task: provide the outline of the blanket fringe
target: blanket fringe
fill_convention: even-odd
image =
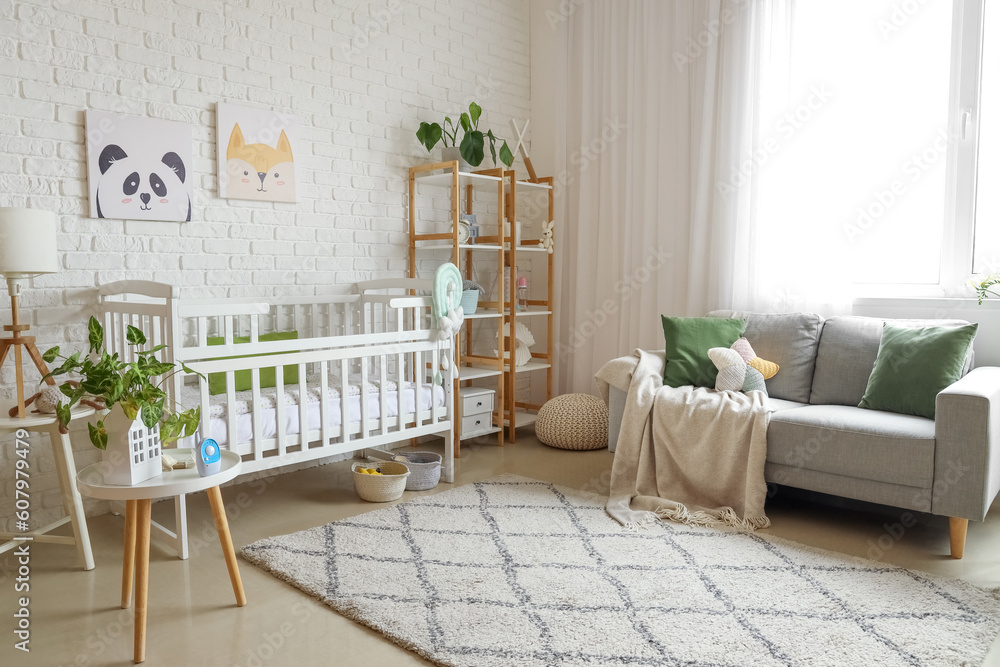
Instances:
[[[627,531],[633,532],[637,532],[650,529],[660,518],[657,514],[651,512],[641,519],[637,521],[632,521],[624,523],[623,526]]]
[[[692,512],[682,504],[678,504],[672,508],[658,508],[651,514],[658,519],[667,520],[688,525],[707,526],[718,526],[723,525],[750,532],[770,526],[770,520],[765,516],[740,518],[730,506],[714,512],[700,510]]]

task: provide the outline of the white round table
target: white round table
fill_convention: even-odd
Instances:
[[[104,482],[105,465],[101,463],[92,464],[80,471],[76,481],[81,492],[94,498],[126,501],[126,513],[121,606],[128,609],[132,600],[133,569],[135,581],[134,661],[138,663],[145,660],[146,620],[148,581],[151,500],[206,490],[238,606],[244,606],[246,601],[219,485],[233,479],[240,473],[242,462],[237,454],[223,449],[220,472],[202,478],[195,467],[173,470],[135,485],[111,485]],[[175,458],[194,457],[194,449],[169,449],[164,451]]]
[[[75,545],[85,570],[93,570],[94,562],[87,524],[81,497],[76,484],[76,465],[69,434],[60,433],[55,414],[29,413],[23,418],[9,417],[4,409],[0,421],[0,432],[34,431],[48,434],[53,453],[55,466],[67,515],[44,527],[28,532],[0,532],[0,539],[10,540],[0,546],[0,553],[10,550],[27,538],[35,542]],[[94,415],[95,409],[80,405],[71,411],[72,422]],[[49,535],[47,533],[67,522],[72,522],[74,537]],[[31,443],[25,437],[17,436],[19,440],[27,441],[30,452]],[[28,473],[32,475],[38,471],[29,467]],[[22,451],[19,446],[15,451]]]

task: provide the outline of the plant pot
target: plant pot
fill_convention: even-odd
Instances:
[[[465,315],[470,315],[475,314],[477,310],[480,293],[478,289],[473,289],[469,290],[464,290],[462,294],[461,305]]]
[[[160,432],[158,423],[153,429],[147,429],[140,419],[129,420],[119,406],[115,406],[109,415],[105,417],[104,424],[108,434],[108,445],[102,454],[105,482],[114,485],[134,485],[162,474]]]
[[[456,146],[452,146],[450,147],[442,147],[442,161],[445,162],[458,160],[459,172],[471,172],[473,168],[461,157],[460,149]]]

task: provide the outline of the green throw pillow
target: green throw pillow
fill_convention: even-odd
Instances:
[[[728,348],[743,336],[746,320],[709,317],[699,318],[685,318],[661,316],[665,338],[666,360],[664,372],[664,384],[673,387],[690,385],[714,388],[718,371],[707,352],[710,348],[722,347]]]
[[[886,323],[883,327],[877,358],[859,407],[925,417],[934,420],[936,395],[960,378],[970,348],[977,332],[978,323],[956,327],[935,327],[911,328],[896,326]]]
[[[227,392],[226,377],[225,372],[209,373],[208,379],[209,387],[209,393],[213,395],[222,394]],[[252,389],[251,371],[247,369],[234,372],[235,391],[243,391]],[[258,337],[259,342],[265,342],[287,340],[296,340],[298,336],[297,331],[288,331],[263,334]],[[261,388],[276,387],[275,367],[259,369],[260,383]],[[283,366],[283,378],[285,386],[299,383],[298,365],[293,365]],[[224,345],[225,337],[209,337],[206,342],[210,346]],[[251,342],[249,336],[234,337],[234,344],[243,344]],[[230,357],[223,357],[218,359],[237,359],[256,355],[241,355]],[[285,352],[272,354],[289,354]]]

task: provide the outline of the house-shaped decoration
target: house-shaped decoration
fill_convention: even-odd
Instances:
[[[147,429],[140,419],[135,419],[127,429],[123,429],[118,433],[110,432],[111,438],[121,438],[118,443],[110,443],[103,456],[108,468],[105,474],[105,481],[110,484],[123,485],[133,485],[161,474],[161,447],[158,423],[153,429]]]

